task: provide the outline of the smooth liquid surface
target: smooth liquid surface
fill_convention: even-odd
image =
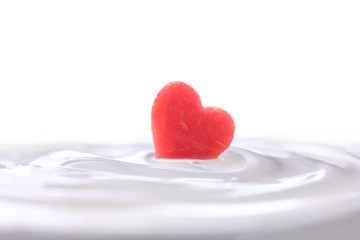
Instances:
[[[3,152],[0,156],[0,230],[15,233],[20,231],[50,234],[66,233],[71,235],[92,234],[108,236],[173,236],[181,234],[196,235],[227,234],[240,235],[284,229],[338,218],[346,215],[360,212],[360,157],[353,151],[322,145],[287,143],[253,140],[237,140],[219,159],[209,160],[182,160],[154,159],[153,149],[152,145],[120,146],[74,145],[62,146],[46,146],[16,151]]]

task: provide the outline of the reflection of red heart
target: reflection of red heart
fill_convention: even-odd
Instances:
[[[234,121],[230,115],[225,111],[219,108],[213,107],[203,107],[199,96],[195,90],[190,86],[182,82],[171,82],[164,87],[158,94],[153,104],[152,111],[152,130],[156,158],[174,158],[209,159],[216,158],[229,147],[234,137],[235,126]]]

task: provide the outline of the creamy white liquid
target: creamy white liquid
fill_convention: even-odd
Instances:
[[[237,140],[219,159],[209,160],[177,160],[155,159],[152,145],[122,146],[83,145],[47,146],[0,152],[0,235],[9,239],[33,239],[62,237],[73,238],[125,238],[158,239],[162,238],[227,239],[270,239],[273,234],[275,239],[281,239],[297,229],[298,234],[324,234],[320,231],[329,231],[327,239],[339,239],[331,233],[331,228],[343,224],[351,227],[345,230],[351,236],[359,235],[360,219],[360,155],[357,147],[346,149],[321,145],[248,140]]]

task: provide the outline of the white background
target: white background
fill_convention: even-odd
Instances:
[[[204,104],[222,107],[231,113],[236,123],[236,136],[243,138],[273,138],[338,143],[360,140],[359,86],[360,78],[360,1],[195,1],[0,1],[0,143],[23,143],[68,141],[91,142],[127,142],[151,139],[150,120],[151,105],[157,93],[168,81],[184,81],[194,86],[201,96]]]

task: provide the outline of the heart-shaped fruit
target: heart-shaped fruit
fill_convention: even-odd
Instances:
[[[211,159],[216,158],[229,147],[234,137],[235,126],[234,121],[229,113],[219,108],[213,107],[203,107],[198,93],[190,86],[182,82],[171,82],[164,87],[158,94],[152,106],[152,131],[156,158],[167,158],[178,159],[182,158],[191,159]]]

